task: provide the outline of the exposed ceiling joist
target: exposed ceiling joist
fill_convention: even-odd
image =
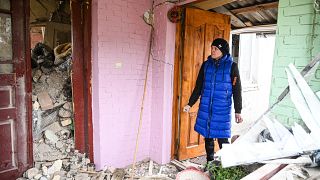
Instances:
[[[237,17],[231,12],[226,8],[223,6],[219,6],[221,7],[214,8],[214,12],[215,11],[219,13],[230,15],[231,19],[231,24],[236,27],[238,28],[245,27],[246,27],[246,24]]]
[[[229,3],[236,1],[237,0],[205,0],[207,1],[203,1],[198,3],[196,3],[192,5],[201,9],[206,10],[212,9],[217,7],[222,6]]]
[[[261,10],[265,10],[273,8],[277,8],[278,6],[278,0],[277,2],[265,3],[263,4],[255,5],[247,7],[241,8],[230,10],[232,13],[237,14],[241,14],[245,13],[254,12]]]

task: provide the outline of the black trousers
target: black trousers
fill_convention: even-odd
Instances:
[[[208,162],[214,160],[214,139],[212,138],[205,138],[205,147],[207,156],[207,160]],[[218,142],[220,150],[222,148],[222,144],[229,144],[228,138],[218,138]]]

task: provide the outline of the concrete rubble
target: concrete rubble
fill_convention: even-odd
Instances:
[[[42,43],[38,43],[32,51],[31,57],[32,59],[32,91],[33,113],[32,111],[33,119],[33,129],[34,159],[35,163],[42,162],[51,162],[60,159],[70,158],[69,153],[74,150],[73,129],[73,120],[72,95],[70,90],[64,87],[71,87],[70,75],[71,63],[71,49],[60,49],[59,54],[57,54],[49,47]],[[54,64],[55,57],[59,57],[59,64]],[[68,51],[68,53],[64,53],[64,51]]]
[[[176,166],[171,163],[164,165],[160,165],[153,161],[148,159],[142,161],[137,163],[134,170],[132,169],[132,165],[124,168],[105,167],[104,170],[98,171],[95,170],[94,165],[84,154],[80,154],[76,149],[75,151],[69,152],[68,158],[55,160],[55,161],[40,162],[36,162],[34,167],[30,169],[25,172],[23,178],[27,179],[46,180],[101,180],[106,179],[110,180],[131,179],[132,176],[134,180],[135,179],[146,179],[144,180],[153,179],[166,180],[175,179],[179,171]]]

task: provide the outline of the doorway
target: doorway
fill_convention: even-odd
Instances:
[[[90,79],[91,77],[91,51],[84,51],[91,48],[91,1],[85,1],[81,0],[77,1],[64,0],[58,1],[53,0],[44,2],[34,0],[30,0],[30,27],[41,27],[44,46],[51,48],[54,56],[53,65],[46,71],[48,79],[43,78],[50,89],[40,88],[42,97],[46,100],[43,103],[49,102],[49,107],[45,108],[46,113],[44,115],[48,119],[45,124],[40,126],[40,130],[46,139],[46,134],[53,134],[59,137],[67,138],[68,145],[59,143],[59,139],[56,143],[57,138],[54,138],[54,143],[57,149],[57,143],[60,150],[68,152],[73,147],[83,153],[86,153],[89,158],[93,160],[92,138],[91,91]],[[46,10],[45,17],[35,17],[41,7]],[[65,136],[74,137],[74,147],[71,140]],[[38,97],[35,97],[33,102],[40,101]],[[46,70],[41,64],[39,70]],[[34,96],[40,92],[35,90]],[[32,8],[37,7],[38,9]]]
[[[74,118],[72,88],[71,73],[73,69],[72,64],[71,17],[70,3],[69,0],[61,1],[44,1],[30,0],[30,14],[29,25],[30,29],[32,76],[32,126],[33,148],[33,158],[35,163],[44,162],[52,162],[56,160],[69,158],[69,152],[75,149],[74,142]]]
[[[31,167],[36,159],[33,155],[33,135],[32,130],[38,126],[43,127],[41,123],[34,123],[32,107],[44,108],[46,112],[34,113],[36,117],[47,118],[45,122],[51,122],[50,119],[55,110],[58,115],[60,111],[54,108],[62,108],[60,115],[73,116],[69,110],[73,106],[73,114],[74,134],[74,148],[87,155],[93,161],[92,125],[91,104],[91,50],[91,33],[91,1],[75,0],[66,3],[69,7],[71,13],[70,17],[71,23],[64,28],[63,32],[56,30],[58,22],[48,20],[59,19],[65,20],[63,13],[59,13],[52,11],[47,21],[40,18],[38,22],[43,22],[36,25],[30,23],[29,18],[31,19],[30,10],[30,4],[33,0],[0,0],[0,19],[1,23],[0,27],[1,47],[6,47],[5,54],[1,52],[0,62],[1,66],[0,79],[0,91],[1,97],[0,106],[0,134],[1,146],[0,151],[3,155],[0,160],[0,176],[9,179],[14,179],[22,175],[25,170]],[[54,86],[54,82],[58,82],[59,78],[48,82],[47,73],[54,72],[55,75],[60,77],[62,68],[58,74],[59,65],[55,65],[55,69],[49,68],[52,62],[48,61],[47,56],[41,59],[41,55],[36,57],[37,61],[35,65],[41,72],[39,79],[31,75],[37,75],[36,71],[32,72],[31,49],[31,44],[29,40],[34,40],[38,38],[37,42],[46,39],[45,28],[50,29],[53,35],[58,38],[47,42],[49,47],[63,44],[67,41],[72,39],[72,44],[61,47],[59,53],[64,55],[60,57],[71,57],[72,67],[70,71],[70,83],[63,83],[69,85],[69,95],[71,90],[72,95],[71,99],[77,99],[77,101],[68,100],[68,97],[62,93],[65,98],[58,98],[63,95],[55,92],[40,93],[40,100],[38,96],[32,96],[32,81],[34,81],[34,77],[39,81],[43,74],[45,75],[42,80],[48,85]],[[46,135],[51,138],[49,141],[54,141],[54,147],[61,147],[60,143],[55,142],[56,138],[50,132]],[[48,48],[39,45],[40,51],[47,55]],[[71,29],[71,33],[69,37],[65,36],[65,29]],[[70,126],[70,119],[64,118],[62,122]],[[37,34],[37,38],[30,38],[30,33]],[[52,1],[61,5],[66,1]],[[44,6],[44,1],[37,1],[40,2],[39,8]],[[56,94],[54,103],[50,94]],[[68,54],[70,45],[72,50],[72,55]],[[61,91],[61,82],[57,89]],[[66,58],[60,65],[68,61]],[[61,99],[67,101],[62,104]],[[39,128],[43,135],[43,129]],[[60,127],[62,121],[59,119]],[[68,72],[68,65],[67,67],[65,71]],[[51,12],[49,8],[45,10]],[[64,133],[65,136],[70,133]],[[43,88],[44,91],[48,89]]]
[[[191,109],[190,112],[186,113],[181,110],[187,103],[195,85],[198,73],[202,64],[207,58],[210,53],[211,42],[218,37],[226,39],[229,39],[231,26],[230,23],[230,17],[226,15],[216,13],[192,8],[186,8],[184,14],[184,18],[181,22],[177,24],[176,36],[176,40],[174,80],[173,119],[173,131],[171,156],[176,157],[180,160],[182,160],[199,156],[204,155],[205,151],[204,144],[204,138],[197,133],[193,129],[196,119],[199,104],[199,100]]]

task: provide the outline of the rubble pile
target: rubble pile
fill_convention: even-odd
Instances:
[[[83,179],[87,179],[91,176],[87,173],[80,173],[83,172],[94,172],[94,166],[90,161],[89,159],[85,157],[85,155],[80,153],[76,150],[68,152],[68,158],[55,160],[56,161],[49,161],[35,162],[35,164],[33,168],[27,170],[22,178],[18,178],[21,180],[26,179],[47,180],[54,179],[52,180],[69,179],[79,179],[77,180]]]
[[[44,180],[103,180],[105,179],[110,180],[131,179],[132,176],[135,179],[155,179],[164,180],[175,179],[178,172],[177,168],[171,163],[164,165],[160,165],[148,159],[137,163],[134,170],[133,170],[131,165],[124,169],[111,167],[107,167],[103,170],[99,171],[95,171],[94,163],[90,163],[90,160],[76,150],[69,152],[69,158],[56,160],[51,162],[36,162],[34,167],[30,169],[25,172],[23,177],[22,177],[17,180],[25,180],[29,179]]]
[[[132,169],[132,166],[128,166],[125,170],[127,176],[124,177],[128,177],[132,174],[134,174],[133,178],[134,177],[153,177],[157,176],[158,178],[169,179],[175,179],[178,172],[178,169],[174,165],[170,163],[165,165],[160,165],[152,161],[152,160],[147,159],[138,163],[137,163],[134,169]]]
[[[33,117],[33,126],[34,162],[41,162],[54,161],[60,159],[70,158],[69,153],[74,149],[73,130],[73,114],[70,76],[71,64],[71,48],[70,43],[60,45],[55,48],[59,48],[59,55],[43,43],[38,43],[32,51],[31,60],[32,58],[32,95],[33,109],[32,113]]]

